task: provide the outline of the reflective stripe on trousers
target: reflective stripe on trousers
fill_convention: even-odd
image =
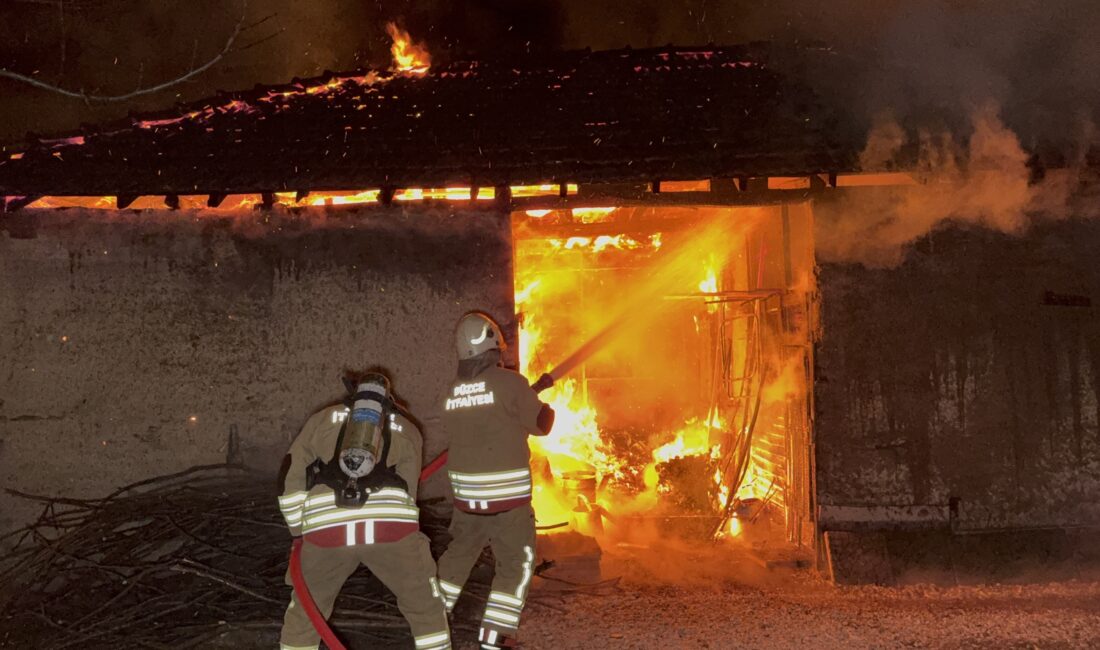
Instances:
[[[516,636],[522,612],[533,575],[535,560],[534,546],[535,538],[534,516],[530,504],[507,511],[491,515],[477,515],[455,509],[451,526],[452,542],[439,561],[440,586],[449,609],[453,609],[472,568],[486,544],[490,545],[496,558],[495,574],[485,608],[479,639],[483,643],[499,645]]]

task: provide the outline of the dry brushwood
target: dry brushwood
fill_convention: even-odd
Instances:
[[[290,539],[277,508],[271,478],[238,466],[203,466],[128,486],[103,499],[65,499],[15,493],[44,505],[35,523],[0,538],[0,547],[13,549],[0,560],[0,631],[0,647],[69,648],[213,648],[228,634],[256,634],[258,648],[268,646],[279,628],[290,590],[284,582]],[[358,572],[346,584],[331,622],[352,648],[374,648],[407,643],[408,628],[390,593],[365,571]],[[445,536],[445,522],[423,511],[421,528],[435,541]]]

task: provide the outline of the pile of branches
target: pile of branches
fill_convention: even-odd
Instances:
[[[238,466],[220,465],[199,467],[127,486],[102,499],[52,498],[14,493],[44,504],[36,522],[1,539],[0,544],[14,549],[0,561],[0,631],[0,647],[67,648],[144,648],[271,647],[276,640],[291,589],[284,582],[291,540],[277,508],[276,490],[269,477]],[[367,571],[359,571],[345,584],[331,622],[352,648],[378,648],[407,643],[407,625],[389,592]],[[421,527],[434,540],[445,539],[445,522],[423,509]]]

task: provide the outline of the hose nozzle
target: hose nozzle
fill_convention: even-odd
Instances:
[[[554,377],[549,373],[543,373],[531,387],[537,394],[551,387],[555,381]]]

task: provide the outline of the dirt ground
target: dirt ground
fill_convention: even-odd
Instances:
[[[834,587],[806,577],[785,585],[759,586],[728,584],[713,588],[628,585],[596,596],[580,592],[542,601],[562,610],[533,605],[521,629],[523,648],[531,650],[566,648],[600,649],[765,648],[1100,648],[1100,581],[1074,581],[1041,584],[949,587],[919,586],[897,587]]]
[[[721,553],[709,556],[667,552],[658,557],[603,558],[599,576],[582,576],[566,563],[546,573],[591,583],[593,577],[619,580],[593,589],[542,579],[536,580],[520,634],[523,650],[731,648],[774,649],[945,648],[1100,648],[1100,570],[1065,567],[1017,575],[1009,582],[982,584],[959,575],[911,575],[903,587],[833,586],[810,570],[771,569]],[[477,647],[459,636],[458,650]]]
[[[787,575],[781,584],[724,583],[714,586],[660,586],[624,583],[605,589],[570,591],[542,581],[535,587],[521,629],[521,650],[673,650],[694,648],[771,650],[811,648],[816,650],[880,648],[1053,649],[1100,648],[1100,579],[977,586],[834,587],[807,574]],[[271,648],[277,643],[277,628],[265,633],[226,637],[218,648]],[[472,630],[456,633],[455,650],[477,650]],[[372,646],[370,650],[411,650],[410,640]],[[479,614],[479,605],[470,601],[460,614],[472,623]]]
[[[991,574],[967,574],[958,568],[906,570],[895,576],[901,586],[833,586],[809,568],[792,568],[808,558],[797,552],[769,554],[750,541],[710,544],[665,538],[608,543],[602,552],[589,538],[562,533],[540,537],[537,552],[540,559],[520,631],[521,650],[679,649],[684,648],[816,649],[911,648],[1100,648],[1100,566],[1082,555],[1065,562],[1036,561],[1000,562],[997,582],[989,582]],[[156,589],[189,595],[182,610],[160,597],[156,608],[182,612],[153,620],[142,599],[132,605],[140,615],[132,633],[107,634],[103,626],[122,625],[116,620],[90,622],[100,630],[68,628],[88,616],[101,617],[103,603],[92,600],[95,589],[86,592],[91,610],[80,609],[48,588],[33,611],[0,616],[0,648],[80,648],[90,650],[146,647],[260,650],[277,647],[281,615],[290,589],[282,582],[286,554],[280,524],[269,525],[271,539],[262,546],[260,536],[250,535],[254,549],[267,548],[256,566],[268,567],[253,579],[224,570],[216,575],[247,587],[226,590],[219,581],[168,571]],[[362,609],[367,601],[394,615],[390,623],[368,634],[335,628],[349,636],[349,650],[409,650],[413,645],[391,599],[371,589],[364,571],[359,584],[337,601],[337,608]],[[493,560],[484,556],[473,572],[453,617],[456,650],[476,650],[476,629],[492,581]],[[181,645],[156,631],[174,632],[180,624],[200,630],[199,641]],[[191,607],[197,597],[211,597],[216,590],[226,614]],[[199,552],[190,546],[180,563]],[[57,629],[74,632],[58,640]],[[265,515],[272,521],[281,515],[273,511]],[[38,637],[29,624],[39,622]]]

